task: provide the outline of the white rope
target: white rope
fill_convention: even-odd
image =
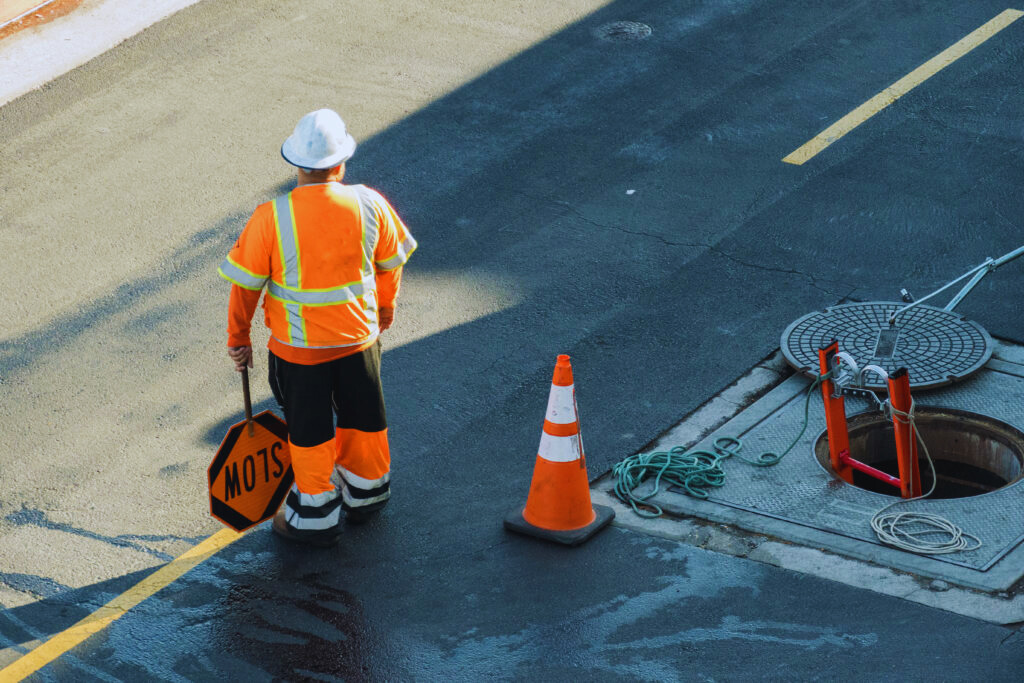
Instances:
[[[983,544],[979,538],[963,531],[949,520],[937,515],[918,512],[885,512],[896,505],[926,498],[934,492],[937,480],[934,464],[915,424],[915,404],[912,397],[910,410],[905,413],[896,409],[887,401],[888,409],[893,416],[902,423],[910,426],[911,447],[915,436],[925,455],[932,473],[932,483],[928,492],[918,497],[899,500],[882,508],[872,518],[871,525],[879,540],[884,544],[917,554],[930,555],[945,554],[979,549]],[[912,467],[909,486],[913,491]]]

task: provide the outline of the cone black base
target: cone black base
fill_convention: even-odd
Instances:
[[[606,506],[594,504],[593,507],[596,517],[593,522],[583,527],[576,529],[560,531],[544,529],[528,523],[522,516],[523,508],[518,508],[505,517],[504,526],[508,530],[567,545],[574,546],[582,544],[611,522],[615,515],[614,509]]]

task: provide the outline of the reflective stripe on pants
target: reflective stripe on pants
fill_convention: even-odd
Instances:
[[[361,508],[362,509],[379,509],[390,497],[390,473],[386,473],[376,481],[369,481],[347,470],[339,465],[337,469],[343,482],[342,494],[343,506],[346,510]]]
[[[339,523],[343,499],[338,488],[334,488],[324,493],[314,495],[302,493],[294,483],[285,501],[285,518],[288,524],[294,528],[306,530],[322,530],[332,528]]]

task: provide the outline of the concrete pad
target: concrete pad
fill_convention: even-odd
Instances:
[[[1006,550],[979,571],[954,557],[925,557],[883,546],[876,539],[856,538],[810,521],[795,524],[786,515],[730,502],[737,483],[732,478],[770,480],[778,470],[771,468],[759,471],[729,464],[727,484],[705,501],[663,488],[649,500],[665,509],[666,516],[652,519],[641,518],[611,493],[614,482],[610,475],[596,481],[592,493],[594,500],[617,510],[616,525],[732,555],[739,556],[995,623],[1006,624],[1024,621],[1024,595],[1009,596],[1005,591],[1019,580],[1024,554],[1018,534]],[[720,434],[749,436],[754,429],[783,409],[801,413],[807,381],[794,376],[782,381],[786,369],[779,367],[781,353],[758,365],[654,441],[652,450],[668,450],[675,445],[708,447]],[[1024,376],[1024,347],[997,341],[994,357],[983,371],[996,396],[1002,383]],[[855,489],[870,499],[867,507],[848,502],[842,506],[846,516],[876,509],[893,499]],[[991,495],[957,500],[970,502],[968,514],[981,514],[989,525],[992,518],[985,505],[994,500]],[[947,400],[966,388],[955,384],[939,394]],[[634,491],[642,497],[654,491],[652,482],[645,482]],[[822,428],[812,427],[803,439],[812,443]],[[921,392],[919,400],[933,404],[933,392]],[[768,482],[777,495],[783,495],[784,484]],[[809,463],[816,477],[823,474],[816,462]],[[969,531],[972,523],[961,515],[958,520]],[[866,407],[851,407],[848,400],[848,415]],[[783,431],[797,432],[790,423]],[[869,503],[878,498],[874,509]]]
[[[1014,343],[997,339],[993,339],[994,345],[993,358],[1003,362],[1024,366],[1024,345]]]
[[[982,496],[905,503],[905,510],[924,510],[947,517],[967,532],[981,536],[985,544],[980,550],[925,557],[881,546],[868,525],[873,514],[896,499],[844,484],[818,464],[813,455],[813,444],[825,429],[821,402],[811,399],[809,427],[788,457],[772,468],[753,468],[729,460],[726,486],[714,490],[708,500],[698,500],[672,490],[660,491],[653,501],[672,514],[683,515],[694,514],[796,542],[820,545],[836,552],[982,590],[1006,590],[1022,576],[1020,539],[1024,538],[1024,523],[1015,510],[1024,504],[1024,487],[1012,484]],[[743,437],[750,457],[763,450],[777,450],[798,434],[804,412],[804,395],[810,382],[800,377],[791,377],[697,445],[708,450],[716,437],[724,435]],[[1024,394],[1024,367],[996,359],[994,366],[952,386],[917,394],[918,406],[937,405],[982,413],[1016,426],[1023,422],[1018,401],[1007,398]],[[846,404],[849,415],[869,409],[867,401],[850,397]]]

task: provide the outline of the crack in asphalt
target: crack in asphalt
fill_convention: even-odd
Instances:
[[[627,234],[655,239],[669,246],[681,247],[698,249],[702,248],[745,267],[758,270],[802,277],[807,279],[811,286],[830,296],[835,296],[835,292],[820,285],[818,278],[811,274],[795,269],[791,269],[769,266],[746,261],[722,249],[716,245],[703,242],[679,242],[668,239],[661,235],[640,231],[630,230],[621,225],[601,223],[585,215],[575,207],[567,202],[550,198],[540,198],[544,201],[563,208],[567,211],[587,224],[606,230],[613,230]],[[535,201],[539,199],[520,192],[522,196]]]
[[[518,344],[515,348],[498,358],[497,358],[484,369],[481,374],[483,375],[487,375],[493,371],[499,364],[505,362],[515,354],[525,348],[526,344]]]

